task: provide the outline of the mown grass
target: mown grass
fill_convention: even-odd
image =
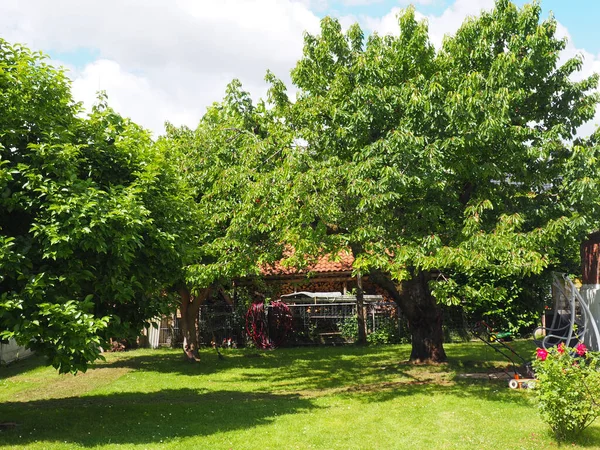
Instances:
[[[224,360],[219,360],[214,350],[204,349],[200,364],[184,362],[178,350],[141,350],[107,355],[107,361],[96,365],[85,374],[59,375],[39,359],[33,358],[0,369],[0,422],[16,422],[17,426],[0,432],[0,448],[172,448],[233,449],[538,449],[558,447],[539,418],[530,391],[510,391],[502,381],[464,379],[461,374],[506,368],[506,362],[482,343],[473,343],[446,345],[450,364],[414,366],[405,362],[410,350],[408,346],[302,348],[262,352],[254,350],[226,350]],[[600,448],[600,425],[593,425],[570,448]],[[532,354],[533,346],[527,342],[517,342],[520,353]]]

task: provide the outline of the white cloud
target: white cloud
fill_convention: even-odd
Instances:
[[[373,4],[381,3],[385,0],[341,0],[341,3],[346,6],[361,6]],[[396,4],[397,3],[406,6],[410,4],[417,5],[428,5],[432,4],[437,0],[397,0]]]
[[[174,123],[196,126],[200,112],[192,106],[174,102],[173,96],[159,86],[153,85],[151,80],[143,76],[124,71],[119,64],[113,61],[101,59],[87,65],[82,72],[76,74],[72,88],[74,97],[82,101],[87,105],[91,105],[96,102],[96,92],[101,89],[110,93],[109,104],[123,115],[135,118],[146,127],[152,130],[162,130],[164,122],[168,120]]]
[[[342,28],[342,32],[346,32],[350,27],[351,26],[359,21],[357,17],[353,15],[345,15],[337,18]]]
[[[89,106],[99,88],[108,91],[110,105],[159,134],[164,120],[195,125],[209,104],[222,98],[226,84],[234,78],[239,78],[246,89],[256,96],[265,94],[266,88],[263,79],[267,69],[288,82],[289,72],[301,55],[304,31],[319,32],[319,20],[302,2],[290,0],[229,0],[211,1],[179,0],[106,0],[102,2],[89,2],[77,0],[3,0],[0,4],[0,29],[4,38],[12,42],[22,42],[35,49],[54,52],[75,53],[82,49],[97,51],[98,59],[72,71],[74,94]]]
[[[566,37],[568,40],[567,45],[561,54],[559,64],[563,64],[569,59],[578,55],[581,56],[583,61],[582,68],[579,72],[574,73],[571,77],[574,81],[581,81],[596,73],[600,73],[600,54],[594,55],[584,49],[579,49],[574,46],[570,35],[567,28],[558,22],[556,35],[560,37]],[[597,105],[594,118],[580,127],[577,134],[582,137],[588,136],[600,126],[600,105]]]
[[[455,33],[467,17],[478,16],[484,10],[491,10],[494,6],[494,0],[457,0],[455,3],[444,11],[441,16],[426,16],[429,26],[429,30],[431,41],[437,48],[440,48],[445,35],[450,35]]]
[[[346,6],[359,6],[373,4],[380,3],[384,0],[342,0],[341,3]]]
[[[415,15],[418,20],[426,20],[429,27],[430,40],[437,48],[441,47],[442,40],[445,35],[454,34],[467,17],[479,15],[482,10],[491,10],[494,6],[494,0],[456,0],[453,4],[446,9],[440,16],[430,15],[424,15],[417,10]],[[396,35],[399,33],[398,20],[397,16],[403,9],[399,7],[393,7],[389,13],[382,17],[375,17],[363,16],[359,18],[360,23],[368,30],[372,31],[376,31],[380,34],[389,34]]]
[[[382,17],[360,16],[358,21],[362,28],[371,32],[376,32],[383,35],[399,35],[398,16],[402,9],[398,7],[393,7],[389,13]]]
[[[88,106],[92,104],[99,89],[108,91],[110,105],[157,133],[162,132],[164,120],[195,126],[208,105],[223,98],[226,83],[238,77],[255,98],[265,94],[267,88],[263,80],[266,70],[270,69],[289,85],[289,72],[301,55],[304,31],[319,33],[319,20],[313,11],[322,11],[329,6],[328,0],[108,0],[102,2],[74,0],[0,0],[0,30],[4,38],[12,42],[22,42],[33,48],[56,53],[73,54],[83,50],[89,55],[98,55],[79,67],[70,67],[74,94]],[[432,42],[439,48],[445,34],[454,34],[466,17],[478,15],[483,9],[492,9],[494,0],[457,0],[439,16],[417,14],[418,19],[427,19]],[[339,19],[345,29],[357,20],[367,32],[377,31],[382,34],[398,34],[397,15],[402,8],[395,7],[382,17],[357,16],[348,15]],[[584,66],[581,77],[600,71],[600,55],[593,55],[570,45],[565,52],[565,57],[579,53],[584,56]],[[347,3],[371,3],[379,0],[343,0]],[[567,29],[559,27],[559,34],[568,35]],[[409,0],[399,0],[397,5],[407,5]],[[424,4],[432,0],[422,0],[411,3]],[[592,125],[586,125],[582,133],[592,129]],[[600,123],[600,110],[594,122]]]
[[[309,9],[313,11],[320,12],[326,11],[330,6],[329,1],[329,0],[297,0],[304,5]]]

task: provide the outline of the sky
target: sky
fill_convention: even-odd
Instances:
[[[68,70],[74,97],[88,108],[94,103],[99,90],[107,91],[110,106],[152,131],[155,137],[163,133],[165,120],[177,125],[196,126],[209,105],[224,98],[226,84],[237,77],[256,100],[265,95],[267,88],[263,78],[269,69],[290,86],[289,72],[302,54],[303,32],[318,33],[320,19],[328,15],[338,18],[344,28],[357,21],[366,33],[398,33],[397,13],[410,4],[415,5],[418,18],[428,20],[431,42],[439,47],[444,35],[453,34],[467,17],[493,8],[494,0],[117,0],[0,0],[0,37],[12,43],[21,43],[45,53]],[[576,80],[600,71],[600,0],[541,0],[544,19],[552,12],[559,23],[558,34],[570,40],[562,56],[564,60],[578,54],[583,55],[584,65]],[[579,135],[588,135],[600,122],[600,107],[595,119],[581,128]],[[526,1],[516,0],[517,5],[522,6]]]

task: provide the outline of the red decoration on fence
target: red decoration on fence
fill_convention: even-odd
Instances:
[[[284,303],[280,301],[274,301],[270,306],[268,315],[269,335],[272,343],[274,347],[280,347],[285,341],[289,332],[292,331],[292,315],[288,306]]]
[[[258,348],[265,349],[272,348],[271,343],[268,337],[268,333],[266,320],[265,307],[264,303],[253,303],[248,310],[246,316],[246,331]]]
[[[265,349],[271,349],[280,346],[285,340],[289,331],[292,329],[292,317],[291,312],[288,306],[280,301],[275,301],[269,306],[267,311],[264,303],[253,303],[248,310],[246,314],[246,331],[258,348]]]

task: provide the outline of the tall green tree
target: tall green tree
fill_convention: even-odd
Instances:
[[[254,103],[239,81],[235,80],[228,86],[224,100],[211,105],[195,129],[167,126],[167,134],[158,140],[157,145],[184,178],[199,214],[195,226],[198,242],[177,285],[181,300],[183,343],[184,349],[190,358],[196,358],[197,340],[196,320],[200,306],[207,300],[210,291],[229,286],[235,278],[259,275],[260,268],[282,258],[285,244],[274,231],[274,224],[270,219],[273,200],[269,177],[281,162],[282,150],[289,146],[290,133],[279,126],[275,112],[263,102]]]
[[[43,55],[0,39],[0,219],[0,339],[14,338],[20,343],[47,356],[51,364],[62,372],[84,370],[95,359],[109,338],[135,337],[148,320],[167,310],[169,299],[165,292],[180,272],[195,235],[194,203],[190,201],[184,181],[153,144],[147,131],[114,112],[103,97],[87,118],[80,118],[81,106],[72,100],[69,81],[63,71],[50,66]]]
[[[591,173],[594,151],[586,140],[572,143],[578,126],[592,118],[599,99],[593,90],[598,84],[597,74],[577,83],[570,78],[582,65],[579,56],[559,65],[560,52],[565,48],[565,40],[556,37],[556,20],[540,20],[541,7],[536,3],[519,8],[507,0],[497,0],[494,10],[466,20],[454,36],[446,37],[439,51],[429,43],[427,23],[416,21],[411,8],[399,16],[399,37],[372,35],[367,38],[356,24],[344,33],[336,19],[323,19],[320,36],[306,35],[303,56],[291,74],[298,93],[296,101],[288,101],[284,86],[275,80],[270,93],[281,126],[294,136],[279,167],[268,177],[273,205],[269,220],[279,232],[278,238],[303,252],[329,252],[350,247],[356,259],[353,267],[389,291],[407,318],[412,335],[412,360],[445,361],[439,303],[499,301],[509,291],[496,288],[560,263],[559,258],[586,231],[596,227],[582,211],[580,198]]]

